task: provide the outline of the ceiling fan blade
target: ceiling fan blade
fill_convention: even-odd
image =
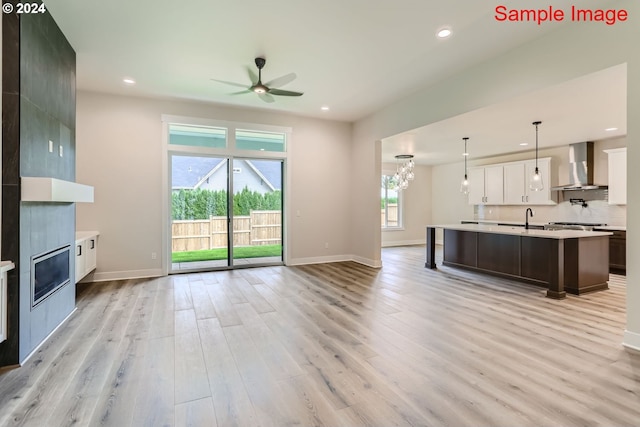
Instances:
[[[272,103],[276,100],[268,93],[262,93],[258,95],[260,99],[261,99],[265,102],[270,103]]]
[[[247,67],[247,72],[249,77],[252,84],[253,85],[257,83],[259,79],[258,75],[257,75],[251,67]]]
[[[269,89],[268,93],[273,95],[284,96],[300,96],[304,94],[301,92],[290,91],[278,89]]]
[[[215,79],[210,79],[213,81],[225,84],[232,86],[244,88],[246,89],[247,87],[247,85],[234,82],[227,81]]]
[[[245,90],[231,93],[228,95],[237,95],[244,94],[252,92],[251,90],[247,89]]]
[[[289,83],[295,79],[297,77],[295,73],[290,73],[288,74],[280,77],[270,81],[264,84],[269,87],[273,87],[277,88],[285,85]]]

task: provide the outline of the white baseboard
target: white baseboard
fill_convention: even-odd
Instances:
[[[121,280],[143,278],[160,277],[164,275],[161,269],[146,269],[144,270],[132,270],[126,271],[104,272],[98,272],[94,273],[92,281],[94,282],[98,282],[116,280]]]
[[[352,261],[374,268],[381,268],[382,266],[382,261],[380,260],[375,260],[357,256],[353,255],[352,257]]]
[[[297,258],[292,259],[285,265],[292,266],[314,264],[351,261],[355,262],[371,267],[375,268],[379,268],[382,266],[381,261],[378,261],[353,255],[337,255],[333,256],[319,257]]]
[[[351,261],[352,257],[345,255],[335,255],[333,256],[316,257],[298,258],[293,258],[289,260],[286,265],[289,266],[301,265],[326,263],[337,262]]]
[[[148,269],[144,270],[137,270],[106,272],[96,272],[86,277],[83,281],[90,282],[101,282],[115,280],[122,280],[144,278],[160,277],[164,276],[162,269]],[[353,255],[333,255],[333,256],[298,258],[292,258],[285,265],[290,266],[327,263],[336,262],[353,261],[370,267],[377,268],[382,267],[381,260],[375,260]]]
[[[383,242],[381,247],[391,247],[402,246],[421,245],[425,245],[426,241],[423,239],[419,239],[417,240],[413,240],[393,241]]]
[[[628,330],[625,330],[623,341],[623,346],[638,351],[640,351],[640,333],[632,332]]]

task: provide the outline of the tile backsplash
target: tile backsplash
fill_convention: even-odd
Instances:
[[[492,205],[478,205],[474,207],[474,219],[513,221],[524,222],[525,209],[530,206],[534,212],[534,217],[530,221],[537,223],[558,222],[571,222],[602,223],[615,226],[626,226],[626,205],[610,205],[606,199],[606,190],[590,190],[586,191],[566,192],[559,196],[559,203],[551,206],[541,205],[522,205],[518,206]],[[588,207],[583,207],[579,204],[571,204],[570,199],[583,199]]]

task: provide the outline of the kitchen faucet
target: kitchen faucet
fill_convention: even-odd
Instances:
[[[533,217],[533,212],[531,208],[527,208],[525,212],[525,229],[529,229],[529,221],[528,223],[529,216]]]

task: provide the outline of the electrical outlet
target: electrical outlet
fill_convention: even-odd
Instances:
[[[151,255],[151,259],[155,260],[156,258],[157,260],[157,254],[156,252],[152,252]]]
[[[48,143],[49,144],[48,147],[49,153],[53,153],[54,149],[54,144],[52,140],[49,140]]]
[[[328,249],[329,247],[329,243],[327,242],[325,242],[325,249]]]
[[[61,144],[59,147],[59,157],[63,157],[63,147]]]

